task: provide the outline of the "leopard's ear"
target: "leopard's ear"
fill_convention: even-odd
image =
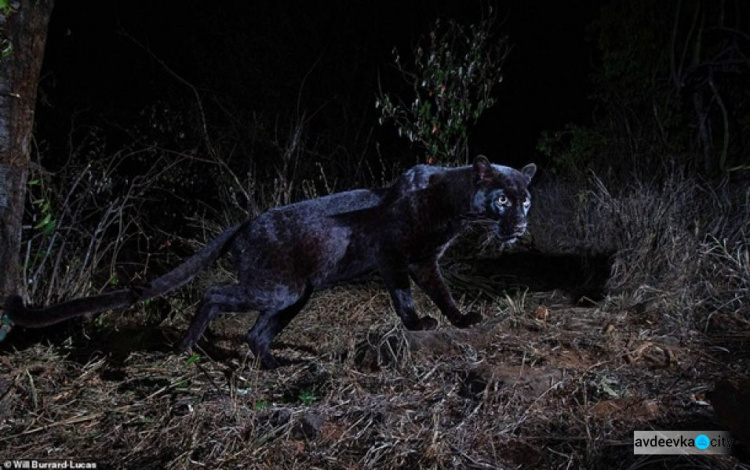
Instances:
[[[474,159],[473,166],[473,170],[477,181],[487,180],[490,179],[494,171],[491,164],[487,158],[483,155],[479,155]]]
[[[533,163],[531,163],[524,166],[521,170],[521,172],[524,177],[526,184],[530,183],[537,170],[537,166]]]

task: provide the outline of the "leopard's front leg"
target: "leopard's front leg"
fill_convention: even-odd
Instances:
[[[454,326],[461,328],[469,327],[480,322],[482,318],[480,314],[475,311],[465,315],[460,312],[441,274],[437,259],[433,259],[428,261],[410,264],[409,271],[413,279],[435,304]]]
[[[381,260],[380,265],[380,270],[393,302],[394,308],[408,330],[428,330],[435,329],[438,324],[436,320],[429,316],[419,317],[415,310],[407,268],[396,263],[385,260]]]

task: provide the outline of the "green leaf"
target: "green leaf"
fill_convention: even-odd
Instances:
[[[56,221],[52,220],[47,224],[43,227],[42,232],[43,230],[44,235],[49,236],[55,231],[56,227]]]
[[[307,390],[308,391],[303,391],[299,396],[299,400],[306,406],[310,406],[313,402],[317,400],[318,398],[314,393],[314,392]]]
[[[0,0],[0,10],[6,17],[10,12],[11,8],[8,0]]]
[[[34,226],[34,229],[40,229],[44,227],[51,222],[51,215],[47,214],[43,219]]]
[[[186,363],[189,365],[197,362],[200,360],[200,356],[196,354],[192,354],[186,361]]]

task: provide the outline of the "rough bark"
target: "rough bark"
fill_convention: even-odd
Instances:
[[[19,255],[21,239],[21,225],[24,206],[25,189],[30,155],[38,80],[43,58],[48,24],[54,0],[24,0],[19,2],[10,1],[11,9],[7,14],[0,13],[0,28],[3,34],[12,44],[12,49],[7,57],[0,60],[0,290],[2,297],[19,289]]]

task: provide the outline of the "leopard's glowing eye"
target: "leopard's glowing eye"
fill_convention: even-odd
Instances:
[[[527,208],[531,205],[530,199],[526,198],[523,204],[524,207]]]
[[[509,203],[507,196],[503,195],[499,197],[497,202],[498,202],[499,205],[508,205]]]

